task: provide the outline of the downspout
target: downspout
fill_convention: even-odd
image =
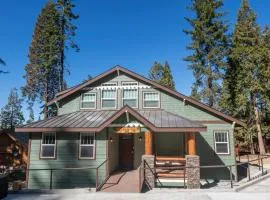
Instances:
[[[232,124],[232,129],[233,143],[234,158],[235,170],[235,179],[236,183],[238,180],[237,165],[235,164],[237,164],[235,152],[235,134],[234,136],[235,124],[236,124],[234,120]]]

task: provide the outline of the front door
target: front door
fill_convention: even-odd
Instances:
[[[124,135],[119,135],[119,165],[120,169],[129,170],[133,169],[134,151],[134,144],[133,135],[129,134],[122,134]]]

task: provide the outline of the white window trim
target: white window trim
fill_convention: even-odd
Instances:
[[[83,110],[87,109],[85,110],[89,109],[93,110],[97,108],[97,93],[95,92],[86,92],[88,93],[84,93],[81,95],[80,108],[81,109],[85,109]],[[95,102],[95,107],[93,108],[83,108],[82,105],[83,102],[93,102],[91,101],[83,101],[83,95],[85,95],[86,94],[94,94],[95,95],[95,99],[94,104]]]
[[[121,83],[123,87],[125,83],[126,84],[130,83],[133,84],[135,83],[137,87],[136,89],[137,91],[137,98],[133,99],[129,98],[124,98],[124,90],[126,89],[122,88],[122,106],[124,106],[124,100],[136,100],[136,106],[131,108],[138,108],[139,102],[139,93],[138,84],[139,86],[138,82],[126,81],[125,81]]]
[[[230,153],[230,142],[229,135],[229,131],[225,130],[215,130],[214,133],[215,151],[215,153],[219,155],[229,155]],[[216,133],[217,133],[220,132],[226,132],[227,138],[227,142],[216,142]],[[227,146],[228,152],[226,153],[218,153],[217,150],[217,144],[227,144]]]
[[[96,155],[96,134],[94,132],[91,132],[87,133],[80,133],[79,148],[79,159],[87,160],[91,160],[95,159]],[[93,146],[93,156],[91,157],[81,157],[81,147],[83,146]],[[81,144],[81,140],[82,134],[92,134],[94,137],[94,143],[92,144]]]
[[[160,98],[160,93],[155,91],[145,91],[142,93],[143,107],[144,108],[148,108],[146,109],[151,108],[149,109],[154,108],[160,108],[160,103],[161,105]],[[144,97],[146,93],[157,93],[158,95],[158,106],[156,107],[146,107],[145,105],[145,101]]]
[[[54,132],[50,132],[46,133],[42,133],[41,143],[40,148],[40,158],[43,159],[55,159],[56,157],[56,145],[57,147],[56,133]],[[43,149],[42,147],[45,146],[54,146],[54,156],[52,157],[48,157],[42,156],[43,154]],[[55,144],[43,144],[43,140],[44,134],[54,134],[55,138]]]
[[[111,90],[115,91],[115,98],[103,98],[102,90],[103,91],[102,89],[101,92],[100,97],[101,105],[101,109],[105,110],[108,109],[116,109],[117,107],[118,101],[117,103],[118,95],[117,89],[113,89]],[[113,107],[103,107],[103,100],[115,100],[115,106]],[[113,85],[117,86],[117,82],[109,82],[107,83],[103,83],[102,86],[106,86],[106,84],[115,84]],[[106,90],[105,88],[104,90]]]

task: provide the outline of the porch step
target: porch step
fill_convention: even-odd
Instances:
[[[165,172],[158,172],[157,175],[158,178],[184,178],[184,172],[171,173]]]

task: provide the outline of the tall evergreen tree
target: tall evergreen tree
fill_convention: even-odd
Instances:
[[[10,131],[14,131],[15,127],[22,124],[24,121],[24,119],[22,109],[22,105],[23,99],[20,98],[17,92],[17,89],[13,88],[10,92],[7,103],[1,110],[0,117],[0,121],[1,129],[10,130]]]
[[[79,51],[79,48],[77,44],[73,40],[76,33],[75,32],[77,28],[72,22],[74,20],[78,19],[80,15],[76,15],[73,11],[75,4],[71,1],[73,0],[56,0],[56,7],[59,13],[61,30],[61,42],[60,65],[60,69],[59,76],[60,80],[59,85],[59,91],[61,91],[65,89],[65,82],[64,78],[65,64],[64,62],[65,58],[65,49],[72,48],[76,50],[77,51]]]
[[[170,67],[167,61],[166,61],[164,66],[163,69],[163,75],[160,81],[160,84],[168,87],[172,89],[175,89],[175,82],[174,82]]]
[[[152,67],[150,68],[149,73],[148,75],[149,79],[153,80],[157,82],[160,82],[161,78],[162,80],[163,72],[163,65],[160,63],[156,61],[155,61]]]
[[[173,75],[172,75],[170,67],[167,61],[166,60],[164,67],[161,63],[157,62],[154,62],[154,65],[150,68],[149,75],[148,75],[150,79],[155,81],[162,85],[163,85],[172,89],[175,89],[175,83],[173,79]]]
[[[0,58],[0,64],[5,66],[6,64],[4,60]],[[3,73],[9,73],[6,71],[0,70],[0,74]]]
[[[32,101],[39,100],[45,104],[52,99],[59,90],[59,81],[60,83],[59,75],[60,67],[59,69],[60,56],[62,48],[61,45],[61,38],[62,40],[61,32],[60,19],[58,11],[57,11],[53,2],[49,1],[42,10],[37,20],[31,44],[29,51],[29,64],[26,65],[25,68],[26,73],[24,77],[26,80],[26,85],[22,89],[23,95],[27,97],[30,102]],[[48,114],[48,110],[47,106],[44,106],[44,117],[46,118]]]
[[[262,137],[261,124],[261,112],[258,105],[263,100],[269,85],[270,78],[269,59],[269,52],[260,33],[260,29],[256,22],[256,15],[250,7],[247,0],[243,0],[238,14],[237,23],[234,31],[231,52],[229,58],[230,67],[228,69],[224,83],[225,92],[221,102],[222,107],[230,111],[233,115],[246,120],[248,127],[248,132],[250,136],[251,150],[254,154],[253,139],[255,131],[257,134],[260,151],[260,153],[264,154],[265,150]]]
[[[30,123],[34,122],[34,114],[33,105],[30,101],[28,108],[29,112],[29,117],[26,123]]]
[[[224,13],[219,10],[223,5],[222,0],[192,0],[192,4],[190,8],[196,15],[194,19],[190,18],[186,18],[187,22],[192,26],[192,30],[184,30],[185,33],[190,36],[192,40],[191,44],[187,46],[187,50],[192,50],[193,54],[185,58],[186,61],[190,62],[189,68],[193,71],[195,81],[192,87],[192,95],[193,97],[202,101],[211,107],[217,107],[221,88],[220,83],[227,65],[226,61],[226,57],[228,53],[228,42],[227,32],[228,26],[224,22],[223,17]]]

